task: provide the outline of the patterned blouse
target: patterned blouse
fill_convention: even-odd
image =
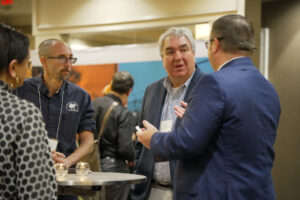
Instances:
[[[33,104],[21,99],[10,93],[8,87],[4,82],[0,81],[0,200],[8,199],[15,200],[32,199],[51,200],[56,199],[57,185],[55,178],[55,173],[51,156],[50,150],[46,136],[45,126],[40,112]]]

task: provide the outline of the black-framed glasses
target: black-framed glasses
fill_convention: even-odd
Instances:
[[[211,44],[214,40],[215,39],[211,39],[211,40],[205,42],[205,47],[208,49]],[[215,37],[219,40],[225,39],[224,38],[224,37]]]
[[[73,57],[69,58],[64,57],[58,56],[60,57],[48,57],[46,58],[53,59],[59,59],[60,64],[66,64],[68,62],[72,63],[70,64],[75,64],[77,60],[78,59]]]

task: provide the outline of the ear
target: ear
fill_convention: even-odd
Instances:
[[[127,96],[129,96],[132,90],[132,88],[127,92]]]
[[[213,43],[213,45],[211,45],[211,49],[212,47],[211,51],[215,53],[216,52],[219,50],[220,50],[220,42],[215,36]]]
[[[9,75],[13,78],[16,78],[17,74],[16,71],[16,67],[18,66],[16,66],[18,62],[16,61],[18,60],[14,59],[9,63],[8,70]]]
[[[46,64],[46,57],[42,56],[40,57],[40,61],[42,65]]]

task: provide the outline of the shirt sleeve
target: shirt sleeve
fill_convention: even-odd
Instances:
[[[95,120],[93,118],[94,114],[94,110],[93,108],[91,99],[89,95],[87,94],[85,94],[83,104],[81,107],[83,107],[83,111],[82,112],[80,121],[79,126],[77,132],[80,133],[83,131],[87,130],[93,132],[94,132],[96,128],[95,124]]]

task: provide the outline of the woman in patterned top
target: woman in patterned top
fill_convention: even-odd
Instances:
[[[34,199],[49,200],[56,199],[57,185],[55,178],[55,173],[50,151],[46,137],[46,132],[40,111],[31,103],[20,99],[10,91],[23,84],[27,69],[30,64],[29,45],[29,39],[24,35],[16,31],[5,25],[0,24],[0,118],[0,200],[9,199]]]

